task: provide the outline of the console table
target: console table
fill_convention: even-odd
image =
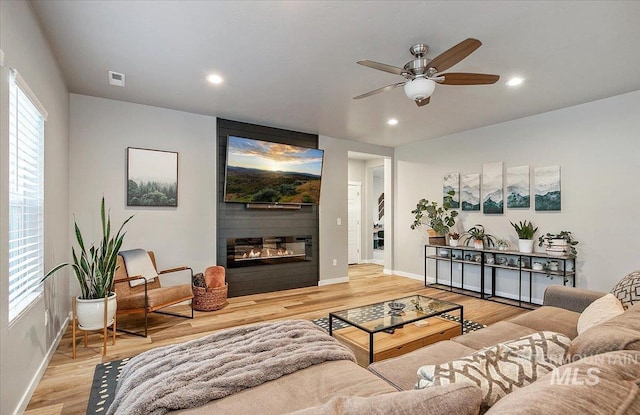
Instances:
[[[435,285],[448,285],[439,283],[439,270],[438,263],[442,261],[449,263],[449,280],[448,287],[451,292],[454,288],[479,294],[480,298],[511,304],[515,300],[520,308],[540,305],[532,302],[532,276],[538,274],[562,278],[563,285],[567,285],[569,281],[574,288],[576,283],[575,258],[568,256],[553,256],[544,252],[522,253],[518,251],[493,249],[478,249],[468,246],[450,246],[427,244],[424,248],[424,286],[430,285],[427,281],[428,263],[429,259],[435,261]],[[516,300],[496,295],[496,271],[502,269],[518,273],[518,291]],[[465,288],[464,281],[465,266],[480,266],[480,291]],[[460,270],[461,274],[461,287],[453,287],[453,264],[461,264]],[[558,269],[548,269],[548,264],[543,265],[543,269],[534,269],[533,264],[536,259],[546,262],[558,261]],[[485,294],[485,281],[487,277],[486,268],[490,269],[491,282],[491,295]],[[528,300],[522,297],[523,276],[528,280],[529,291]],[[505,257],[507,263],[501,263]],[[486,261],[492,256],[493,261]]]

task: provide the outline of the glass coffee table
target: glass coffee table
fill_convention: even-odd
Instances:
[[[356,358],[360,354],[368,352],[368,363],[398,355],[438,341],[447,339],[463,333],[463,306],[457,304],[420,295],[409,296],[354,308],[329,313],[329,334],[345,342],[356,354]],[[459,322],[447,318],[451,312],[459,313]],[[335,319],[344,323],[342,329],[334,328]],[[380,350],[374,349],[374,339],[378,340]],[[387,333],[382,335],[373,336],[378,333]],[[439,318],[445,314],[445,318]]]

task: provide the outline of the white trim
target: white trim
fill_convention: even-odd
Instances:
[[[402,271],[394,270],[392,272],[393,274],[398,276],[405,277],[417,280],[424,281],[424,276],[421,274],[415,274]]]
[[[393,275],[393,270],[387,269],[383,269],[383,274],[388,275]]]
[[[16,83],[25,94],[31,101],[41,114],[46,122],[49,114],[48,113],[43,105],[32,90],[29,87],[25,80],[21,76],[15,68],[10,68],[12,81]]]
[[[13,413],[14,415],[23,414],[26,410],[29,403],[52,358],[63,336],[66,331],[71,320],[71,312],[69,314],[63,323],[54,340],[48,350],[46,355],[37,370]]]
[[[341,283],[349,282],[349,278],[348,276],[346,277],[340,277],[336,278],[319,280],[318,282],[318,286],[323,286]]]

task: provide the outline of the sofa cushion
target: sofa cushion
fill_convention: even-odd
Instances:
[[[625,310],[635,304],[640,302],[640,270],[631,273],[624,277],[609,291],[620,300]]]
[[[418,414],[441,415],[475,415],[479,413],[482,396],[480,388],[470,384],[454,384],[430,388],[426,390],[417,390],[398,392],[369,397],[339,396],[322,405],[301,410],[294,413],[296,415],[325,415],[358,414],[386,415],[390,414],[399,415],[414,415]]]
[[[518,389],[502,399],[486,413],[491,414],[530,415],[547,414],[600,414],[604,415],[617,414],[640,414],[640,351],[617,351],[596,356],[559,367],[526,388]]]
[[[502,321],[491,325],[486,328],[453,338],[452,341],[466,346],[476,350],[486,347],[493,346],[499,343],[511,340],[534,333],[538,331],[509,321]]]
[[[589,305],[580,315],[577,326],[578,336],[590,328],[598,325],[614,317],[623,313],[624,309],[621,303],[614,295],[609,293]]]
[[[384,381],[351,361],[342,360],[321,363],[262,384],[258,386],[240,391],[224,398],[212,401],[200,407],[180,410],[171,412],[172,415],[249,414],[273,415],[286,413],[322,404],[337,396],[370,396],[397,391]]]
[[[628,308],[624,313],[587,330],[574,339],[570,348],[570,354],[573,361],[581,358],[611,351],[624,350],[640,350],[640,303]]]
[[[569,338],[563,334],[551,332],[539,332],[511,341],[502,343],[479,351],[469,356],[438,365],[431,365],[423,366],[418,369],[418,379],[417,388],[422,388],[455,383],[469,383],[480,386],[483,394],[482,410],[486,410],[508,393],[533,383],[539,378],[562,364],[566,361],[569,346],[571,342]]]
[[[476,350],[449,340],[436,343],[416,350],[398,357],[393,358],[373,363],[367,369],[386,381],[398,390],[410,390],[414,388],[416,381],[416,371],[418,367],[427,364],[437,364],[442,363],[468,355],[475,352]]]
[[[577,336],[577,324],[580,314],[576,312],[553,306],[543,306],[537,309],[513,318],[509,322],[530,328],[536,331],[551,331],[561,333],[572,339]]]

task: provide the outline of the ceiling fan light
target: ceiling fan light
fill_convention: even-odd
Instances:
[[[413,79],[413,80],[404,84],[404,91],[407,97],[413,100],[421,100],[431,96],[434,91],[435,87],[435,82],[429,79],[421,77]]]

